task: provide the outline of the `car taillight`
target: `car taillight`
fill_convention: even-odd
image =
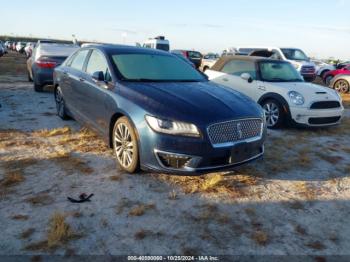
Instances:
[[[41,68],[54,68],[56,66],[56,62],[50,61],[43,61],[37,60],[39,61],[36,61],[37,66]]]
[[[186,51],[181,52],[183,53],[183,56],[187,58],[188,56]]]

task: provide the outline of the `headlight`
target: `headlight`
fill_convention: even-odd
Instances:
[[[290,99],[293,104],[298,105],[303,105],[304,103],[304,97],[299,93],[295,91],[290,91],[288,94]]]
[[[200,137],[200,133],[197,127],[193,124],[183,122],[160,119],[152,116],[146,115],[145,118],[148,124],[154,131],[173,135],[180,135],[187,136]]]
[[[294,64],[292,65],[296,68],[295,69],[299,70],[301,66],[300,64]]]

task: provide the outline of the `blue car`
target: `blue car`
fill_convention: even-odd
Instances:
[[[253,100],[240,93],[208,81],[206,77],[180,58],[167,52],[135,47],[97,44],[85,46],[74,53],[60,66],[56,68],[54,74],[55,98],[58,116],[65,120],[71,117],[99,133],[114,151],[120,167],[127,172],[133,173],[140,169],[168,173],[183,173],[188,174],[227,170],[233,167],[261,157],[264,152],[264,142],[266,131],[263,110]]]

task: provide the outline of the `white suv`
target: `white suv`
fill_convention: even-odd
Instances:
[[[265,112],[267,125],[270,128],[276,128],[281,126],[286,122],[299,124],[306,126],[321,126],[332,125],[340,123],[344,109],[342,103],[341,98],[337,92],[331,89],[322,86],[304,82],[301,76],[289,62],[271,59],[248,56],[221,57],[211,69],[204,71],[210,80],[236,90],[249,96],[262,106]]]
[[[235,49],[237,53],[253,56],[258,56],[275,59],[286,61],[289,61],[297,70],[304,77],[305,81],[311,82],[315,80],[316,76],[316,67],[314,63],[310,61],[310,59],[301,49],[295,48],[290,48],[268,47],[262,47],[256,46],[252,47],[238,47]]]

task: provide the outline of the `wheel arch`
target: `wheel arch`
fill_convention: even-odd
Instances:
[[[270,99],[274,99],[279,102],[282,106],[284,110],[284,111],[289,117],[291,116],[290,111],[289,105],[287,101],[286,101],[284,97],[279,94],[275,93],[267,93],[260,97],[260,98],[257,102],[258,104],[262,106],[265,101]]]
[[[134,123],[131,118],[127,113],[120,111],[116,111],[111,117],[109,123],[109,131],[108,144],[110,148],[113,148],[113,138],[112,140],[114,125],[119,118],[124,117],[128,118],[129,122],[132,126],[136,135],[139,148],[140,150],[140,147],[139,134],[135,124]]]

